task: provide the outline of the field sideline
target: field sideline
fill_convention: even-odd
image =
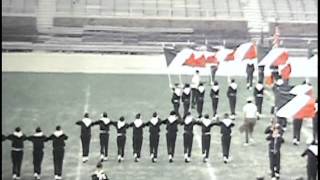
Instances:
[[[45,134],[52,133],[56,125],[60,124],[69,138],[67,142],[63,174],[64,179],[71,180],[88,180],[99,158],[99,144],[98,127],[93,127],[89,163],[81,164],[80,128],[73,124],[82,117],[84,110],[88,110],[94,120],[98,119],[103,111],[107,111],[112,120],[117,120],[121,115],[125,116],[127,122],[132,122],[136,113],[140,112],[144,121],[149,120],[153,111],[158,111],[160,118],[166,118],[172,107],[170,102],[171,94],[168,84],[168,79],[166,75],[111,74],[53,73],[30,73],[2,72],[2,130],[4,134],[8,134],[17,126],[21,126],[23,131],[28,135],[32,134],[35,127],[40,125]],[[267,145],[263,131],[269,123],[269,119],[262,119],[258,121],[254,135],[257,144],[247,147],[243,147],[244,135],[239,133],[238,129],[242,122],[241,116],[235,120],[236,125],[233,131],[233,138],[231,144],[231,154],[234,160],[229,164],[225,165],[222,161],[219,129],[215,127],[212,132],[209,166],[201,162],[201,150],[196,136],[194,140],[192,162],[188,164],[183,162],[182,128],[179,129],[176,147],[175,163],[169,164],[166,152],[165,127],[162,127],[159,149],[159,161],[156,165],[150,162],[149,155],[148,129],[144,129],[144,138],[141,162],[134,164],[132,154],[132,129],[128,130],[124,162],[120,164],[116,161],[116,141],[115,130],[111,128],[109,155],[110,160],[104,163],[104,167],[112,180],[151,180],[170,179],[181,180],[185,179],[200,180],[248,180],[253,179],[257,176],[264,176],[269,180],[269,163],[267,153]],[[282,149],[282,180],[290,180],[300,177],[305,177],[306,172],[305,167],[307,161],[299,156],[305,148],[306,135],[312,131],[306,122],[303,127],[306,134],[302,134],[302,143],[298,147],[291,145],[292,135],[292,125],[290,124],[285,136],[286,141]],[[32,144],[26,141],[22,169],[22,179],[31,179],[33,174],[32,155]],[[6,140],[2,145],[2,180],[11,179],[10,144]],[[43,180],[53,179],[52,145],[48,142],[45,149],[45,155],[43,163]],[[237,111],[239,115],[246,98],[253,93],[245,89],[245,79],[241,77],[235,77],[239,85]],[[221,115],[229,110],[226,97],[226,77],[217,77],[221,87],[220,94],[219,114]],[[212,117],[211,102],[209,95],[209,87],[206,86],[206,97],[204,107],[204,112],[208,112]],[[264,100],[263,112],[268,115],[272,98],[266,96]],[[317,94],[317,84],[316,79],[312,77],[311,81]],[[190,81],[191,76],[183,76],[182,79],[185,83]],[[303,79],[297,78],[293,83],[300,83]],[[195,128],[196,133],[200,134],[199,128]],[[178,81],[177,75],[172,80]],[[203,77],[204,81],[209,78]]]

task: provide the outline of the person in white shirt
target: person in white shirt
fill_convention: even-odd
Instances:
[[[196,71],[192,78],[191,83],[191,108],[194,109],[196,104],[198,95],[197,93],[200,82],[200,77],[199,72],[197,69]]]
[[[245,144],[243,145],[248,145],[249,141],[249,136],[250,138],[250,142],[253,143],[254,141],[252,137],[252,132],[253,134],[255,123],[256,125],[257,115],[257,106],[252,102],[252,98],[248,98],[247,100],[247,104],[243,107],[244,119],[244,123],[240,128],[240,132],[246,131],[245,132]]]

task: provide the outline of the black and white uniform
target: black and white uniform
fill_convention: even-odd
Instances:
[[[258,82],[260,82],[264,83],[264,67],[266,66],[258,66]]]
[[[219,101],[219,85],[213,85],[210,92],[210,95],[212,102],[213,118],[214,117],[217,115],[217,109]]]
[[[237,93],[237,85],[234,81],[233,83],[230,83],[230,84],[227,91],[227,95],[229,102],[230,109],[231,113],[231,116],[234,116],[235,114],[236,105]]]
[[[135,119],[134,122],[130,123],[129,127],[133,127],[133,135],[132,139],[133,145],[133,153],[136,159],[141,157],[141,151],[143,140],[143,128],[145,127],[145,123],[139,118],[140,119]]]
[[[253,77],[254,69],[255,71],[254,64],[253,65],[252,60],[249,60],[247,64],[246,70],[247,76],[247,87],[252,87]]]
[[[97,121],[93,122],[92,125],[92,126],[97,125],[99,125],[100,129],[100,149],[101,159],[103,160],[107,160],[108,154],[109,135],[109,132],[111,120],[110,119],[106,117],[103,117]]]
[[[172,95],[171,102],[172,102],[175,113],[180,117],[179,111],[180,103],[181,93],[181,89],[178,87],[174,87],[176,88],[172,88],[173,93]]]
[[[221,137],[222,148],[224,160],[226,162],[229,158],[229,153],[231,140],[231,136],[232,130],[231,128],[235,126],[234,125],[233,121],[229,118],[225,118],[218,122],[216,124],[220,126],[220,132],[222,136]]]
[[[92,176],[92,180],[109,180],[109,179],[106,173],[102,170],[97,170],[92,174],[91,178]]]
[[[127,123],[119,121],[116,122],[112,121],[111,124],[116,128],[117,132],[117,140],[118,156],[118,160],[119,162],[124,159],[124,154],[126,139],[126,131],[129,126]]]
[[[205,90],[204,85],[203,87],[202,85],[198,87],[198,91],[197,94],[198,92],[197,103],[197,110],[199,118],[201,116],[202,116],[203,107],[204,101]]]
[[[303,119],[293,119],[293,142],[295,145],[299,144],[300,140],[301,126],[302,128]]]
[[[87,161],[88,160],[90,144],[91,136],[91,132],[92,120],[89,118],[84,118],[80,121],[77,121],[76,124],[81,126],[81,135],[80,135],[82,146],[82,151],[83,161]]]
[[[264,132],[264,134],[267,134],[267,136],[272,135],[273,131],[273,129],[272,125],[271,125],[267,126],[267,127]],[[283,135],[284,131],[281,126],[279,128],[278,126],[279,132],[280,133],[278,134]]]
[[[198,96],[198,89],[200,82],[200,76],[198,74],[194,74],[196,75],[193,75],[191,82],[191,105],[193,109],[196,104]]]
[[[283,137],[279,134],[277,135],[279,136],[273,137],[271,133],[266,139],[266,140],[270,141],[269,144],[269,156],[270,164],[271,176],[274,177],[279,177],[280,173],[280,160],[281,158],[280,153],[281,145],[284,141]]]
[[[178,128],[179,121],[176,115],[170,115],[166,120],[162,121],[162,124],[166,124],[166,128],[167,132],[166,134],[167,146],[167,151],[169,156],[169,160],[172,160],[174,156],[175,150],[176,139]]]
[[[184,147],[184,153],[185,159],[186,161],[190,161],[192,149],[193,141],[193,128],[196,122],[191,115],[189,115],[184,118],[184,121],[181,122],[181,125],[184,125],[183,141]]]
[[[16,178],[19,179],[20,177],[21,167],[23,158],[23,154],[24,142],[26,140],[26,136],[20,131],[21,132],[16,132],[16,131],[9,135],[8,135],[6,139],[12,141],[11,160],[12,158],[12,171],[14,179]]]
[[[182,96],[182,100],[184,109],[184,112],[183,117],[185,117],[188,112],[189,112],[191,99],[191,91],[190,87],[185,87],[183,90]]]
[[[64,134],[62,130],[58,131],[55,131],[52,135],[47,138],[48,141],[52,139],[53,151],[54,169],[55,179],[61,179],[62,172],[63,166],[64,152],[66,151],[64,150],[65,144],[65,140],[69,139],[68,138],[68,136]]]
[[[318,146],[316,145],[310,145],[302,154],[301,156],[303,157],[307,155],[307,180],[317,180],[318,168]]]
[[[218,125],[216,123],[212,123],[210,119],[202,118],[202,120],[201,121],[197,121],[196,124],[201,126],[202,130],[202,152],[204,160],[205,161],[207,161],[209,157],[210,146],[211,138],[211,132],[210,134],[211,129],[214,125]]]
[[[259,114],[262,114],[262,105],[263,101],[264,89],[263,84],[258,83],[255,87],[254,91],[255,103],[257,107],[257,110]]]
[[[150,132],[149,138],[150,154],[153,161],[156,159],[157,159],[158,152],[159,138],[160,137],[159,132],[160,134],[161,119],[158,117],[152,117],[150,121],[145,124],[148,126],[149,126],[149,134]]]
[[[34,174],[37,179],[40,179],[41,170],[41,166],[43,158],[44,152],[43,153],[44,144],[47,138],[42,132],[38,132],[33,135],[28,137],[27,136],[27,140],[31,141],[33,144],[33,158],[34,170]]]

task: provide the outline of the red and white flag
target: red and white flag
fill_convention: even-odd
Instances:
[[[232,49],[222,48],[220,50],[215,53],[215,55],[216,59],[220,62],[225,61],[232,61],[236,58],[234,58],[235,50]]]
[[[281,77],[283,80],[288,80],[290,79],[290,75],[292,70],[291,69],[291,64],[289,63],[287,63],[284,65],[279,66],[279,69]]]
[[[256,43],[254,42],[247,42],[249,43],[244,43],[239,46],[236,50],[234,55],[236,60],[242,60],[246,59],[248,60],[252,60],[257,58],[257,50]]]
[[[314,97],[313,89],[311,85],[307,84],[299,84],[301,85],[297,85],[289,91],[291,92],[289,93],[296,95],[305,94],[303,95],[308,95],[312,97]]]
[[[261,66],[269,67],[272,66],[277,66],[285,64],[288,61],[289,55],[287,50],[283,48],[273,48],[275,49],[271,49],[265,57],[260,61],[258,65]]]

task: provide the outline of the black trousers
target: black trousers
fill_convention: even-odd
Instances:
[[[62,148],[58,148],[60,149],[54,149],[53,151],[54,167],[54,174],[60,176],[62,175],[63,164],[64,154],[64,149]]]
[[[176,138],[177,134],[175,133],[166,133],[167,145],[167,147],[168,155],[172,155],[172,157],[174,157],[175,149]]]
[[[223,155],[224,156],[228,158],[229,156],[230,144],[231,140],[231,136],[229,135],[222,135],[221,138],[222,147]]]
[[[231,114],[235,115],[236,101],[236,96],[230,96],[228,97],[230,110]]]
[[[121,155],[119,156],[124,157],[124,151],[126,139],[126,136],[122,135],[121,136],[117,136],[117,141],[118,155]]]
[[[213,115],[214,117],[217,113],[217,109],[219,101],[219,98],[212,98],[212,103]]]
[[[286,128],[287,124],[287,119],[282,117],[277,117],[278,121],[278,122],[281,126],[282,128]]]
[[[191,104],[193,108],[196,104],[198,97],[198,93],[196,88],[191,88]]]
[[[318,140],[318,117],[314,118],[313,119],[313,136],[315,140]]]
[[[43,158],[44,153],[42,149],[41,150],[37,150],[33,151],[33,159],[34,169],[34,173],[41,174],[41,166]]]
[[[247,85],[248,83],[250,87],[252,87],[253,77],[253,71],[249,71],[248,73],[247,71]]]
[[[317,180],[318,169],[317,162],[312,162],[314,163],[308,163],[307,166],[307,180]]]
[[[102,156],[103,154],[106,158],[108,155],[108,145],[109,137],[109,133],[100,133],[100,152]]]
[[[271,171],[271,176],[274,177],[275,177],[275,173],[280,173],[280,154],[279,150],[277,153],[270,152],[269,150],[270,169]]]
[[[156,158],[157,158],[158,150],[159,141],[159,137],[160,137],[158,133],[156,134],[150,134],[149,138],[150,142],[150,154],[153,154],[153,157]]]
[[[174,102],[173,105],[174,110],[178,117],[180,118],[179,107],[180,107],[180,103],[178,102]]]
[[[197,111],[199,116],[202,116],[203,106],[204,102],[203,99],[198,99],[197,104]]]
[[[205,158],[208,158],[209,156],[210,147],[211,135],[202,135],[202,154],[205,154]]]
[[[255,103],[257,107],[257,111],[261,114],[262,114],[262,109],[263,97],[257,97],[256,95],[255,99]]]
[[[264,71],[260,71],[259,69],[258,76],[258,82],[260,82],[264,83]]]
[[[87,136],[89,135],[83,135],[79,138],[81,138],[82,148],[82,155],[83,157],[87,157],[89,155],[89,151],[90,145],[91,135]]]
[[[185,101],[187,102],[183,102],[184,112],[183,117],[185,117],[189,111],[190,107],[190,101]]]
[[[303,123],[302,121],[304,120],[299,119],[301,120],[297,119],[294,119],[293,122],[293,138],[296,138],[299,142],[300,140],[300,136],[302,124]]]
[[[183,134],[184,150],[184,154],[187,154],[189,158],[190,157],[191,157],[192,148],[193,140],[193,133],[190,133],[188,132]]]
[[[23,157],[23,151],[13,151],[12,149],[11,153],[12,165],[13,165],[12,169],[12,173],[18,175],[16,176],[20,177],[21,168]]]
[[[211,66],[211,76],[213,83],[215,80],[215,75],[218,68],[217,66]]]
[[[139,136],[135,137],[134,135],[133,140],[133,153],[138,155],[137,156],[139,159],[141,155],[141,149],[143,141],[143,136]]]

